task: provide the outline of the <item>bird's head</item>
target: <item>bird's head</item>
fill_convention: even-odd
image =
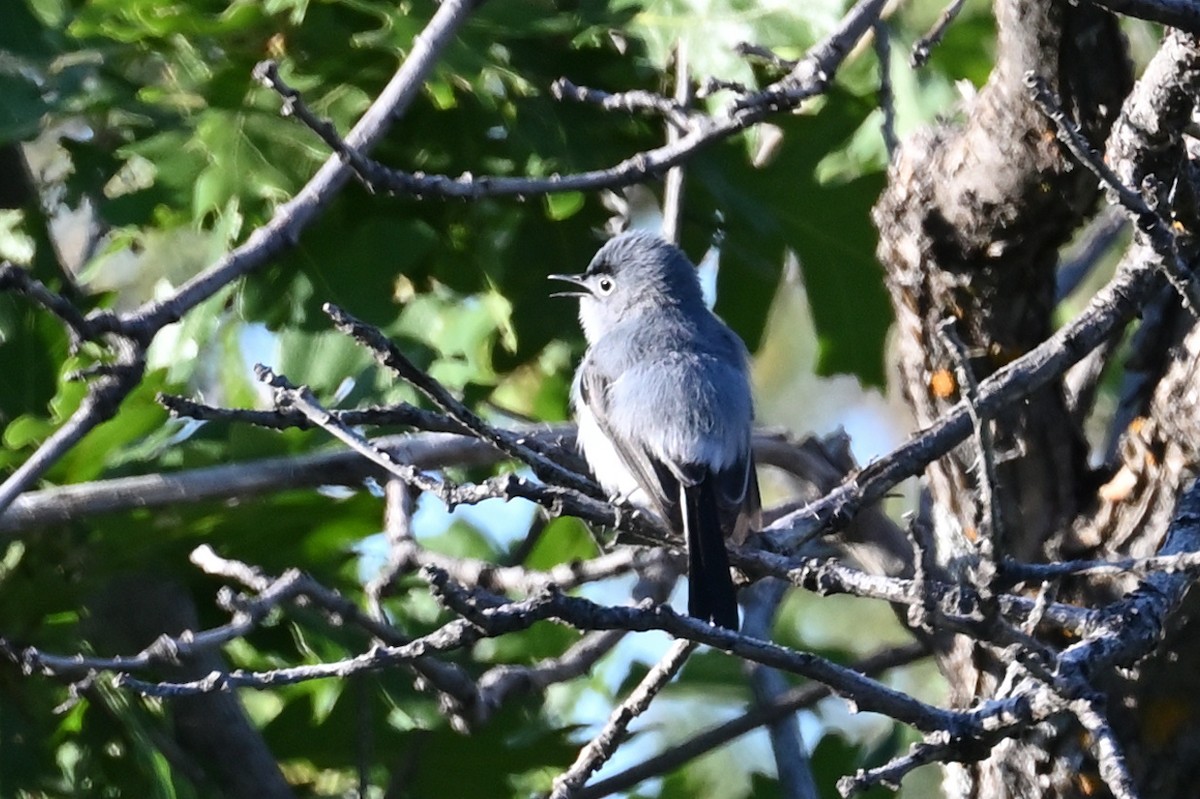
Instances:
[[[655,311],[676,308],[704,311],[705,306],[696,270],[681,250],[657,236],[640,231],[630,231],[613,238],[601,247],[584,273],[577,275],[550,275],[551,279],[569,282],[574,288],[551,295],[577,297],[580,302],[580,320],[589,343],[595,341],[616,325]]]

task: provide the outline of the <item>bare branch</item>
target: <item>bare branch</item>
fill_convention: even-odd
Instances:
[[[910,64],[914,69],[923,67],[928,61],[934,48],[940,43],[949,27],[961,11],[965,4],[965,0],[952,0],[941,12],[938,19],[926,34],[915,42],[910,54]]]
[[[65,522],[95,514],[115,512],[140,507],[153,508],[236,497],[252,497],[281,490],[329,485],[359,485],[368,477],[382,478],[386,473],[353,452],[322,453],[262,459],[233,464],[97,481],[23,493],[0,518],[0,533],[10,534]],[[446,433],[420,433],[372,438],[373,445],[389,453],[396,460],[425,469],[452,466],[490,465],[498,462],[494,449],[472,438]],[[548,441],[563,435],[553,431],[544,435]]]
[[[457,582],[473,588],[477,587],[495,593],[508,593],[522,595],[536,594],[553,586],[560,590],[569,590],[591,582],[600,581],[631,572],[641,572],[660,565],[667,560],[678,560],[679,555],[668,550],[633,547],[622,547],[586,560],[575,560],[557,565],[544,572],[519,566],[499,566],[483,560],[445,555],[427,550],[410,542],[397,546],[397,567],[404,571],[416,571],[424,567],[433,567],[444,571]]]
[[[126,330],[141,329],[152,335],[236,279],[264,265],[297,241],[302,230],[316,218],[352,176],[353,172],[344,162],[341,154],[333,154],[292,200],[280,206],[267,224],[256,230],[243,245],[229,252],[206,270],[182,286],[170,297],[153,302],[121,321]],[[425,78],[477,3],[473,0],[448,0],[440,4],[424,30],[415,37],[404,61],[379,95],[345,138],[346,146],[363,153],[369,151],[404,114],[421,90]]]
[[[152,508],[238,497],[252,497],[276,491],[332,485],[359,486],[366,478],[385,479],[387,473],[353,452],[320,452],[303,455],[260,459],[225,465],[95,481],[23,493],[0,518],[0,534],[11,534],[99,514],[138,508]],[[502,461],[497,449],[475,438],[447,433],[415,433],[372,438],[372,445],[388,452],[395,460],[425,469],[492,466]],[[775,432],[760,432],[753,439],[758,462],[801,475],[831,468],[809,438],[798,443]],[[533,449],[558,452],[565,461],[568,450],[573,450],[574,425],[539,425],[508,431]],[[274,428],[273,418],[288,419],[304,416],[293,412],[266,411],[267,417],[248,416],[246,421],[261,421]],[[353,424],[355,411],[331,412],[343,424]],[[610,511],[594,520],[601,524],[614,523],[616,518]],[[232,418],[241,418],[241,411],[235,411]]]
[[[907,753],[875,768],[858,770],[853,776],[844,776],[838,780],[837,787],[843,797],[848,797],[868,789],[876,785],[880,785],[894,791],[899,789],[901,780],[910,772],[921,766],[936,762],[946,762],[953,758],[953,749],[944,742],[926,740],[913,745]],[[930,736],[937,739],[941,736]]]
[[[480,677],[479,684],[480,701],[477,712],[477,720],[486,721],[492,711],[514,695],[540,692],[554,684],[568,681],[589,674],[600,659],[614,648],[627,634],[619,629],[588,633],[559,657],[549,658],[529,666],[502,665],[491,668]]]
[[[662,223],[661,233],[664,239],[679,245],[683,216],[684,191],[686,174],[682,165],[676,165],[668,171],[664,187]],[[679,107],[686,108],[690,105],[692,99],[691,80],[687,40],[681,38],[675,44],[675,82],[674,101]],[[681,128],[669,126],[667,132],[668,145],[680,139]]]
[[[961,632],[981,634],[979,622],[985,602],[974,587],[965,583],[949,584],[928,579],[918,580],[868,574],[831,559],[807,558],[788,558],[761,550],[743,549],[730,551],[731,561],[739,568],[755,576],[771,576],[786,580],[797,586],[823,595],[846,594],[883,600],[899,606],[930,606],[937,609],[945,624]],[[1050,603],[1039,610],[1046,622],[1076,635],[1084,635],[1100,626],[1104,618],[1099,612],[1063,603]],[[1002,616],[1017,625],[1025,622],[1035,610],[1035,601],[1023,596],[997,594],[994,599]]]
[[[767,725],[781,796],[785,799],[820,799],[808,750],[801,735],[799,722],[793,713]],[[781,604],[791,587],[787,582],[776,579],[766,579],[741,592],[740,600],[744,608],[742,631],[745,635],[769,640]],[[755,707],[769,707],[790,689],[789,681],[777,670],[757,664],[745,664]]]
[[[787,76],[763,90],[738,96],[718,116],[698,115],[690,116],[686,135],[659,148],[636,154],[609,168],[543,178],[463,175],[456,177],[393,170],[363,157],[350,142],[332,136],[323,139],[328,147],[355,168],[362,180],[374,190],[421,197],[478,199],[487,196],[525,196],[568,191],[584,191],[622,187],[664,174],[670,168],[686,161],[707,146],[747,128],[774,113],[793,109],[806,99],[824,93],[855,44],[866,35],[886,5],[886,0],[860,0],[830,35],[810,49]],[[328,134],[328,126],[321,125],[313,130],[319,135]]]
[[[453,419],[479,438],[506,454],[518,459],[530,466],[540,478],[560,484],[589,497],[604,497],[603,492],[592,480],[568,469],[533,448],[519,436],[488,424],[429,375],[413,365],[394,343],[375,327],[359,321],[336,306],[327,303],[323,308],[338,328],[368,348],[379,362],[393,371],[420,391]]]
[[[1071,703],[1071,708],[1082,725],[1090,734],[1102,777],[1116,799],[1138,799],[1140,794],[1126,764],[1124,755],[1117,736],[1110,723],[1100,708],[1100,701],[1096,698],[1081,698]]]
[[[70,418],[39,446],[34,453],[0,484],[0,521],[8,516],[7,511],[18,496],[38,479],[95,427],[116,415],[122,401],[140,382],[145,370],[145,352],[124,338],[117,338],[114,344],[117,350],[116,362],[103,366],[89,387],[88,392]]]
[[[896,108],[891,76],[891,61],[892,47],[889,27],[885,21],[881,19],[874,24],[874,46],[878,62],[879,88],[877,93],[879,105],[883,116],[881,130],[886,150],[890,160],[898,146],[896,130]]]
[[[1168,555],[1160,555],[1143,558],[1128,558],[1112,560],[1099,559],[1066,561],[1050,563],[1027,563],[1003,562],[999,568],[1001,582],[1010,585],[1025,582],[1037,582],[1073,576],[1094,576],[1128,574],[1146,576],[1157,573],[1176,573],[1194,574],[1200,571],[1200,552],[1191,551]]]
[[[8,262],[0,262],[0,292],[11,291],[27,298],[59,318],[65,325],[71,336],[73,345],[77,346],[80,341],[96,339],[99,335],[91,323],[85,319],[76,306],[67,298],[52,291],[30,274],[27,270]]]
[[[1115,207],[1109,206],[1096,215],[1088,224],[1077,243],[1064,254],[1056,272],[1055,302],[1062,302],[1083,283],[1128,227],[1128,218]]]
[[[632,788],[642,781],[665,774],[698,757],[760,727],[790,716],[801,709],[814,706],[820,700],[832,695],[831,689],[819,683],[809,683],[795,688],[777,697],[768,704],[758,705],[739,717],[709,729],[686,741],[613,776],[587,786],[579,792],[577,799],[597,799]],[[852,665],[855,671],[869,677],[874,677],[888,670],[908,664],[925,656],[928,652],[922,645],[914,643],[882,651]]]
[[[673,99],[648,91],[636,90],[613,94],[596,89],[576,85],[565,77],[557,79],[550,87],[551,95],[558,100],[592,104],[609,111],[650,111],[663,116],[673,130],[686,130],[691,124],[690,113],[686,103],[681,103],[677,97]]]
[[[646,710],[657,695],[680,669],[698,645],[694,641],[676,640],[661,661],[652,668],[629,696],[614,710],[606,724],[593,740],[581,750],[574,764],[563,774],[556,778],[550,795],[551,799],[569,799],[574,796],[590,776],[613,755],[625,734],[631,721]]]
[[[285,409],[261,410],[216,407],[197,402],[185,397],[160,393],[155,399],[175,417],[227,423],[243,423],[276,430],[295,428],[307,429],[314,426],[303,414]],[[406,426],[428,432],[469,433],[462,425],[441,414],[402,403],[392,406],[328,411],[334,419],[345,426]]]
[[[1156,285],[1155,257],[1136,248],[1130,252],[1125,266],[1092,300],[1084,312],[1039,345],[980,383],[976,410],[984,419],[1055,379],[1106,340],[1119,327],[1131,319]],[[847,523],[861,508],[882,498],[903,480],[918,475],[929,464],[948,453],[972,433],[971,417],[962,401],[893,452],[868,465],[819,500],[774,522],[765,531],[775,551],[792,551],[823,532]]]
[[[980,589],[987,590],[995,572],[995,559],[1003,550],[1005,539],[1002,511],[994,495],[998,482],[995,460],[997,455],[990,422],[982,418],[976,409],[979,387],[971,366],[970,353],[955,329],[956,320],[948,316],[937,328],[954,359],[954,368],[961,396],[971,420],[977,452],[976,469],[979,473],[978,488],[981,519],[988,527],[980,533],[976,542],[979,559],[976,570]]]
[[[340,440],[360,455],[379,466],[395,477],[416,488],[434,494],[449,505],[453,503],[457,487],[442,479],[436,478],[410,464],[399,462],[386,451],[373,445],[369,440],[334,419],[330,413],[318,404],[307,387],[294,387],[286,379],[261,364],[255,367],[257,377],[273,389],[277,407],[296,409],[314,424]]]
[[[1069,119],[1043,78],[1033,73],[1027,73],[1026,82],[1036,103],[1055,125],[1058,136],[1080,163],[1095,174],[1103,186],[1116,196],[1119,202],[1130,214],[1138,231],[1145,234],[1160,259],[1156,263],[1179,294],[1185,305],[1194,315],[1200,312],[1200,289],[1187,266],[1180,257],[1176,237],[1163,217],[1152,209],[1138,192],[1122,183],[1116,174],[1089,145],[1076,125]]]

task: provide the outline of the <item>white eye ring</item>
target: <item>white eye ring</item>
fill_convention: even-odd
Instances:
[[[610,294],[614,287],[614,283],[612,279],[608,277],[601,277],[597,282],[597,286],[600,293],[605,295]]]

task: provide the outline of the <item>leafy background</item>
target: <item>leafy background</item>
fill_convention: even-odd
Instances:
[[[131,308],[178,285],[241,241],[310,178],[327,154],[312,134],[279,114],[279,99],[250,79],[255,62],[271,56],[317,111],[345,131],[382,88],[435,5],[360,0],[7,0],[0,9],[0,146],[26,159],[36,188],[0,209],[0,253],[90,307]],[[547,299],[546,273],[581,270],[599,243],[611,212],[600,194],[456,203],[373,196],[355,185],[345,190],[288,254],[208,301],[156,339],[147,378],[112,421],[95,430],[45,477],[55,485],[300,453],[332,446],[323,434],[173,422],[153,399],[162,390],[240,407],[264,404],[248,366],[261,359],[340,407],[412,397],[330,327],[318,307],[329,300],[385,328],[423,366],[487,413],[564,420],[570,368],[583,348],[570,305]],[[707,149],[689,165],[682,243],[696,260],[722,232],[717,308],[754,351],[763,421],[804,432],[847,426],[863,458],[899,439],[905,424],[882,397],[888,310],[867,212],[884,179],[876,64],[869,50],[854,56],[829,96],[769,127],[781,137],[764,164],[753,166],[763,128]],[[662,142],[660,122],[553,101],[547,87],[560,76],[605,90],[664,89],[672,45],[687,40],[694,73],[754,83],[764,72],[732,54],[737,41],[756,42],[795,58],[842,16],[843,2],[492,0],[478,9],[407,115],[374,154],[408,170],[534,175],[602,167]],[[204,623],[220,623],[215,582],[197,573],[186,557],[201,542],[276,574],[294,566],[355,597],[379,565],[382,499],[369,486],[354,492],[292,491],[248,501],[96,516],[1,542],[0,635],[52,651],[109,650],[104,597],[144,574],[184,587]],[[384,787],[395,769],[409,768],[406,797],[521,796],[546,788],[590,730],[665,648],[665,638],[648,634],[627,640],[589,677],[511,706],[468,738],[458,734],[402,672],[305,684],[242,698],[301,795],[352,795],[361,753],[368,752],[372,785]],[[162,706],[97,684],[72,704],[63,685],[0,667],[0,796],[202,796],[205,792],[171,768],[155,742],[167,723]],[[95,360],[95,352],[71,353],[57,323],[0,295],[0,467],[16,466],[77,406],[84,388],[67,377]],[[955,80],[981,84],[989,67],[992,26],[983,3],[972,2],[924,71],[909,70],[903,54],[941,9],[924,0],[895,17],[893,72],[901,132],[955,110]],[[750,696],[737,661],[705,651],[693,659],[612,766],[626,765],[745,707]],[[780,641],[847,661],[903,637],[887,607],[797,594],[787,601],[774,632]],[[819,781],[828,796],[837,777],[903,751],[908,733],[829,701],[801,717]],[[760,731],[637,790],[637,796],[772,796],[778,793],[765,735]],[[430,548],[499,561],[529,527],[529,508],[448,514],[426,501],[416,531]],[[227,648],[230,664],[246,668],[335,659],[363,650],[366,641],[288,616]],[[480,661],[525,663],[562,652],[575,638],[560,629],[539,627],[476,652]],[[553,521],[525,562],[540,568],[595,553],[589,537],[576,520]],[[414,583],[389,600],[388,610],[402,627],[417,633],[437,622],[436,608]],[[927,666],[891,678],[929,698],[942,691]],[[905,795],[929,796],[936,775],[920,772],[906,782]],[[621,582],[598,589],[603,600],[621,601],[630,587]]]

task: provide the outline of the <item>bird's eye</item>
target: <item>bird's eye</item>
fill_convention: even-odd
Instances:
[[[608,277],[603,277],[596,283],[600,293],[605,295],[610,294],[614,287],[614,283],[612,279]]]

